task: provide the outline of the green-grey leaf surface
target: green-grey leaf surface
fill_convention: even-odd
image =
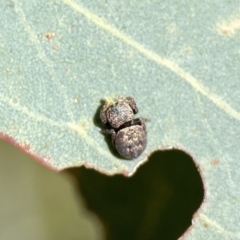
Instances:
[[[120,0],[98,0],[94,1],[80,0],[45,1],[41,0],[30,1],[15,0],[0,2],[0,23],[1,29],[0,40],[1,68],[0,91],[0,131],[4,138],[10,137],[26,151],[42,160],[47,165],[59,170],[67,167],[85,165],[110,174],[119,173],[130,174],[155,150],[174,146],[187,151],[194,157],[204,180],[206,191],[206,201],[194,220],[194,227],[186,235],[185,239],[240,239],[240,193],[239,189],[240,175],[239,147],[240,137],[240,80],[240,10],[238,1],[216,0],[171,1],[163,0]],[[138,159],[130,161],[119,159],[111,153],[98,126],[94,125],[94,117],[102,98],[115,95],[130,96],[134,97],[140,110],[139,116],[147,118],[148,142],[146,150]]]

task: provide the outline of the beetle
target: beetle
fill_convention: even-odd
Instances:
[[[112,142],[116,149],[120,155],[127,159],[133,159],[138,157],[143,152],[146,147],[147,143],[147,135],[146,126],[142,118],[134,119],[134,115],[139,112],[135,100],[131,97],[123,98],[125,97],[119,97],[117,101],[111,102],[106,101],[101,110],[100,114],[100,118],[103,124],[109,127],[109,129],[103,129],[102,132],[103,133],[111,134]]]
[[[123,124],[126,122],[133,120],[134,116],[134,114],[138,113],[138,108],[137,108],[135,100],[131,97],[124,98],[119,96],[118,100],[112,101],[106,101],[106,102],[101,110],[100,114],[100,118],[103,124],[105,124],[105,126],[108,122],[112,128],[118,128]]]

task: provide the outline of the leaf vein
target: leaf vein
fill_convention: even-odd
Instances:
[[[32,41],[36,48],[39,56],[42,61],[47,65],[50,70],[51,76],[52,74],[52,79],[57,86],[64,99],[65,107],[67,113],[70,118],[71,121],[73,121],[73,115],[71,111],[70,112],[70,107],[68,102],[68,98],[64,89],[57,77],[53,67],[54,63],[49,60],[46,56],[36,35],[34,31],[27,22],[25,15],[17,0],[14,0],[15,6],[15,11],[18,15],[21,23],[26,31],[29,35],[30,40]]]
[[[71,7],[76,11],[83,15],[89,20],[95,24],[99,27],[105,30],[111,34],[137,50],[146,57],[151,60],[169,69],[177,75],[179,76],[191,85],[195,90],[199,92],[206,97],[211,101],[218,107],[224,111],[229,115],[233,117],[238,120],[240,120],[240,113],[233,108],[227,103],[224,101],[217,95],[212,92],[206,87],[196,78],[191,75],[178,66],[173,62],[167,59],[160,56],[139,43],[128,36],[107,22],[103,19],[99,18],[96,14],[90,11],[71,0],[61,0],[66,4]]]
[[[0,95],[0,99],[3,103],[8,104],[11,108],[21,112],[29,117],[34,119],[34,120],[43,122],[52,126],[55,126],[61,128],[69,129],[74,132],[75,132],[80,136],[91,146],[95,149],[102,155],[106,157],[111,160],[119,172],[124,171],[126,172],[125,168],[126,167],[118,162],[120,161],[115,160],[108,152],[104,150],[90,137],[89,136],[83,128],[77,124],[72,122],[68,123],[61,122],[57,122],[44,116],[35,113],[31,111],[24,106],[22,106],[19,104],[14,104],[12,100],[7,98],[1,94]]]
[[[224,235],[232,237],[239,239],[240,239],[240,232],[231,232],[226,230],[217,223],[214,221],[210,219],[205,215],[204,214],[200,214],[199,217],[200,220],[215,228],[221,233]]]

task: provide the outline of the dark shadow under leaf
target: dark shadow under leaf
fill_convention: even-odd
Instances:
[[[147,163],[140,167],[133,177],[127,178],[121,175],[109,176],[103,175],[93,170],[87,169],[83,167],[67,170],[78,179],[80,192],[86,200],[88,207],[98,215],[105,225],[106,233],[106,239],[111,240],[133,239],[142,240],[148,239],[169,240],[176,240],[191,226],[191,222],[194,214],[200,206],[204,197],[204,192],[202,180],[197,168],[190,156],[179,150],[171,150],[169,151],[157,152],[152,155]]]

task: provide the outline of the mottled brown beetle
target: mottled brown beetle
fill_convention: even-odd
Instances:
[[[125,123],[129,121],[133,120],[134,116],[138,111],[134,98],[128,97],[126,98],[120,97],[116,100],[117,99],[108,99],[104,105],[100,113],[100,117],[101,121],[106,125],[108,122],[112,128],[118,128]]]
[[[118,100],[112,101],[106,101],[100,113],[100,118],[103,124],[111,128],[102,130],[103,133],[111,134],[113,144],[117,150],[120,155],[127,159],[131,159],[136,158],[143,152],[146,146],[147,142],[147,138],[146,127],[144,121],[140,118],[134,120],[134,116],[138,111],[136,104],[134,99],[130,97],[124,98],[119,96]]]

